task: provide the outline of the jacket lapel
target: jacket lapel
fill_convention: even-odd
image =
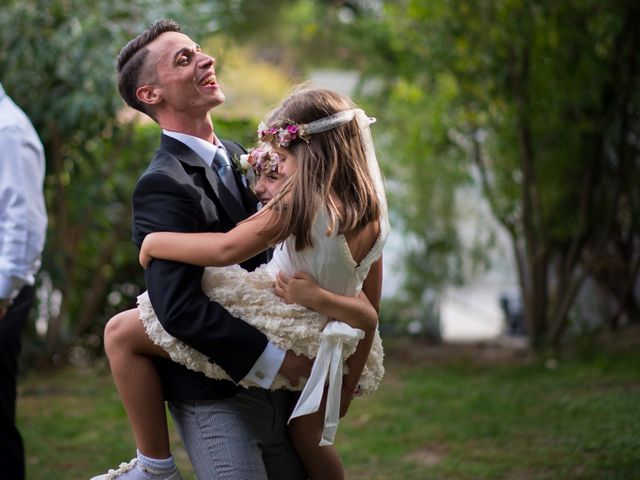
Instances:
[[[191,149],[181,142],[163,134],[161,137],[161,149],[170,153],[182,162],[193,167],[202,169],[215,194],[223,206],[225,211],[236,224],[246,219],[248,214],[243,205],[237,201],[224,185],[216,173]]]
[[[231,162],[236,183],[243,188],[239,188],[242,198],[244,209],[251,214],[255,213],[258,201],[258,199],[248,186],[245,188],[245,180],[236,167],[237,163],[239,163],[239,159],[242,154],[247,152],[237,143],[225,140],[221,140],[227,151],[229,159]]]

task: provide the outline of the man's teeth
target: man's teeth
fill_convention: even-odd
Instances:
[[[200,85],[202,86],[214,84],[216,81],[216,76],[213,74],[212,74],[200,81]]]

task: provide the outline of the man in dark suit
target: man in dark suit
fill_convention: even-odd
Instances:
[[[148,293],[159,321],[170,334],[205,354],[228,373],[236,383],[246,377],[263,388],[241,389],[232,382],[211,380],[171,362],[158,360],[156,365],[161,375],[163,391],[199,479],[305,479],[302,467],[287,438],[286,425],[291,400],[288,392],[268,390],[277,372],[296,384],[300,376],[309,376],[311,361],[274,347],[263,334],[245,322],[232,316],[218,304],[210,301],[201,289],[202,267],[154,259],[145,272]],[[205,54],[172,20],[160,20],[126,45],[118,56],[118,81],[121,95],[130,106],[150,116],[163,130],[160,147],[148,168],[138,181],[133,194],[133,240],[139,248],[146,234],[155,231],[200,232],[205,231],[228,231],[256,210],[256,199],[244,186],[238,173],[223,166],[228,160],[245,152],[238,144],[217,139],[209,112],[225,100],[215,73],[215,59]],[[257,256],[242,265],[251,270],[266,260]],[[180,478],[176,476],[128,476],[123,478]]]

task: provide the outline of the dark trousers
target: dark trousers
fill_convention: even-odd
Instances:
[[[4,317],[0,321],[0,477],[13,480],[24,480],[25,474],[24,450],[21,436],[15,424],[16,410],[16,379],[18,371],[18,360],[21,347],[21,339],[35,296],[35,289],[31,286],[24,286]]]

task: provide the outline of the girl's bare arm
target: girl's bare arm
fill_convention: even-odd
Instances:
[[[359,342],[355,352],[346,360],[349,367],[349,373],[343,377],[343,394],[341,398],[340,416],[345,415],[355,392],[358,383],[373,344],[375,334],[375,330],[365,331],[365,337]],[[373,264],[363,285],[363,292],[378,312],[380,303],[383,271],[382,266],[382,257],[377,262]]]
[[[334,319],[342,321],[356,328],[360,328],[365,331],[365,336],[359,343],[353,355],[348,358],[349,373],[343,377],[343,394],[341,398],[340,416],[345,415],[353,397],[353,393],[362,373],[373,342],[378,320],[378,312],[380,303],[382,282],[382,257],[376,262],[372,265],[368,275],[363,284],[363,290],[358,297],[350,297],[338,295],[323,289],[307,273],[296,273],[292,278],[280,272],[276,279],[275,292],[288,303],[296,303],[324,314]]]
[[[152,259],[156,258],[203,266],[226,266],[242,262],[254,256],[270,247],[273,239],[265,233],[265,227],[270,224],[274,211],[268,210],[252,217],[246,221],[239,224],[233,229],[225,233],[209,232],[197,233],[155,232],[148,234],[143,241],[139,257],[140,262],[145,269]]]
[[[320,287],[310,275],[304,272],[297,272],[291,277],[281,271],[277,276],[274,289],[276,294],[280,296],[287,303],[296,303],[334,319],[348,324],[353,327],[368,331],[375,329],[378,319],[377,313],[365,294],[361,292],[358,297],[352,297],[340,295]]]

